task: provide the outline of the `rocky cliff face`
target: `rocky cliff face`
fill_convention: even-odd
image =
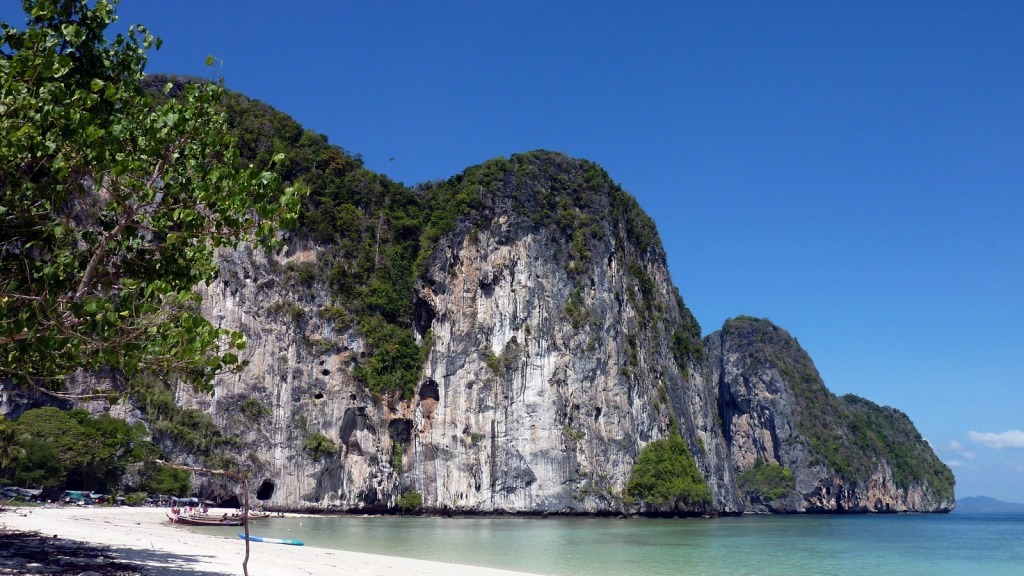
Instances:
[[[701,342],[699,328],[672,283],[652,220],[594,164],[540,151],[496,160],[415,192],[422,197],[456,197],[466,207],[451,222],[415,236],[404,216],[367,209],[369,198],[398,190],[408,200],[410,191],[387,183],[334,212],[363,223],[360,242],[342,239],[342,250],[324,243],[331,234],[295,235],[285,252],[269,255],[243,250],[223,254],[221,279],[201,289],[204,315],[219,326],[242,331],[248,337],[244,371],[217,377],[211,395],[178,386],[175,402],[207,413],[231,441],[217,448],[240,464],[269,506],[285,509],[377,511],[396,508],[403,493],[418,492],[426,508],[464,513],[615,513],[639,511],[673,513],[944,511],[953,507],[952,477],[902,413],[853,397],[836,398],[825,389],[811,361],[789,334],[765,321],[738,317]],[[712,493],[711,503],[651,506],[624,497],[632,468],[645,444],[678,433],[685,441]],[[382,266],[392,240],[406,236],[406,246],[421,246],[412,287],[382,314],[393,317],[385,328],[415,339],[422,352],[411,365],[392,340],[372,340],[366,310],[351,310],[349,275]],[[178,461],[199,465],[198,455],[162,436],[164,448]],[[5,413],[23,409],[25,402],[7,387],[0,391]],[[400,280],[378,283],[370,300],[404,285]],[[398,357],[416,385],[402,384]],[[118,405],[124,416],[146,418],[129,406]],[[361,242],[366,247],[359,263],[350,251]],[[95,386],[79,376],[74,384],[84,390]],[[412,310],[406,323],[391,309]]]
[[[766,500],[755,485],[739,492],[746,510],[755,511],[818,512],[872,512],[949,511],[953,506],[953,478],[948,468],[940,462],[904,414],[852,396],[836,398],[824,386],[809,357],[788,333],[765,320],[742,317],[728,321],[722,329],[706,338],[709,380],[717,385],[724,436],[733,465],[740,476],[758,466],[780,466],[792,472],[794,482],[785,497]]]
[[[213,397],[182,395],[186,402],[210,412],[225,430],[242,438],[240,457],[277,488],[269,504],[287,508],[378,509],[394,507],[404,492],[420,492],[426,507],[460,512],[613,513],[629,509],[622,496],[641,447],[678,429],[712,490],[713,503],[689,512],[796,511],[929,511],[949,509],[953,501],[950,481],[903,465],[907,451],[925,451],[934,470],[944,469],[901,413],[868,404],[855,407],[825,390],[809,358],[785,332],[763,321],[736,319],[695,347],[685,339],[695,324],[672,285],[653,225],[622,192],[607,182],[584,178],[591,166],[556,154],[515,156],[482,192],[482,207],[439,239],[414,289],[415,337],[426,349],[421,376],[411,398],[394,392],[378,399],[354,375],[353,368],[376,353],[354,327],[340,332],[318,312],[329,303],[324,285],[297,291],[282,280],[282,269],[319,258],[316,245],[297,246],[271,260],[244,253],[226,255],[224,277],[203,294],[208,316],[249,336],[249,366],[243,374],[218,379]],[[881,429],[868,440],[856,437],[852,413],[894,415],[911,435],[894,448],[879,440]],[[585,239],[557,222],[566,209],[545,221],[541,198],[552,193],[572,201],[573,223],[590,222]],[[743,478],[754,468],[787,471],[792,479],[781,497]],[[271,408],[262,421],[239,418],[235,408],[250,397]],[[338,454],[312,455],[304,443],[319,434],[339,446]],[[871,445],[870,454],[852,445]]]
[[[185,403],[209,411],[227,432],[240,436],[258,475],[277,487],[269,504],[292,508],[345,509],[393,507],[403,492],[421,492],[426,507],[466,512],[524,512],[609,513],[621,510],[623,489],[642,445],[680,428],[715,495],[716,510],[738,511],[730,465],[716,420],[716,395],[709,393],[694,358],[683,357],[671,350],[671,335],[695,323],[671,284],[656,235],[642,250],[631,241],[632,228],[651,225],[629,198],[606,184],[575,193],[590,196],[585,210],[597,224],[586,241],[586,257],[572,251],[567,233],[530,215],[532,197],[557,187],[556,180],[579,178],[588,166],[557,154],[515,160],[532,165],[531,191],[503,184],[488,193],[484,210],[442,238],[431,255],[415,292],[416,336],[428,348],[418,388],[410,399],[394,394],[377,400],[352,376],[355,363],[373,353],[358,332],[335,333],[316,311],[327,303],[318,290],[289,293],[273,272],[297,261],[317,259],[317,247],[295,248],[273,260],[246,253],[226,254],[223,278],[203,292],[205,314],[223,326],[244,331],[249,339],[249,366],[241,375],[218,378],[212,398],[182,392]],[[320,433],[340,447],[338,454],[314,461],[303,447],[305,438]],[[234,409],[247,397],[269,406],[271,414],[259,422],[238,419]],[[282,314],[284,300],[296,309]]]

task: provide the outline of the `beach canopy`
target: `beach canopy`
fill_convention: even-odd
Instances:
[[[31,498],[39,496],[43,490],[41,489],[33,489],[17,487],[4,487],[0,492],[3,496],[8,498],[20,496]]]

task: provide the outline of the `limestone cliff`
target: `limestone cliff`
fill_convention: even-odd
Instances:
[[[788,334],[767,322],[739,317],[701,343],[691,337],[700,332],[671,282],[653,224],[627,195],[590,163],[551,153],[532,153],[490,163],[472,187],[480,201],[429,249],[411,295],[415,317],[411,330],[424,355],[413,393],[371,393],[358,374],[378,354],[356,325],[342,326],[328,319],[329,289],[320,278],[302,287],[287,279],[289,270],[324,259],[317,244],[293,242],[289,251],[270,258],[243,252],[225,255],[223,278],[204,292],[205,312],[223,326],[241,330],[249,336],[249,367],[240,375],[219,378],[212,398],[181,392],[182,401],[210,412],[226,432],[242,438],[238,458],[252,467],[254,478],[274,483],[272,506],[329,510],[393,509],[404,492],[420,492],[426,508],[458,512],[603,513],[638,511],[683,513],[943,511],[952,507],[952,477],[902,413],[851,397],[837,398],[825,389],[810,360]],[[676,430],[683,436],[714,496],[710,506],[638,507],[622,497],[641,447]],[[237,408],[249,398],[270,407],[266,415],[255,419],[241,418]],[[323,436],[339,448],[337,453],[310,452],[308,440]]]
[[[270,259],[244,252],[225,255],[223,278],[204,291],[204,311],[220,325],[247,333],[249,366],[242,374],[218,378],[213,397],[183,393],[184,402],[209,411],[227,432],[240,437],[258,480],[268,479],[277,487],[269,504],[292,508],[347,509],[393,507],[403,492],[421,492],[426,507],[469,512],[614,512],[622,509],[622,492],[642,445],[679,428],[715,494],[714,510],[739,512],[730,465],[716,418],[716,397],[703,382],[698,356],[687,355],[690,335],[700,333],[671,282],[653,224],[629,197],[603,176],[584,183],[594,165],[556,154],[536,153],[506,160],[473,217],[464,219],[437,243],[415,288],[415,336],[427,348],[419,384],[411,398],[396,392],[376,399],[354,375],[353,367],[375,353],[356,329],[339,333],[321,314],[328,302],[323,285],[291,291],[274,271],[318,258],[318,248],[307,244]],[[548,218],[536,204],[543,195],[572,200],[572,218],[589,221],[582,248],[572,248],[573,228]],[[314,461],[304,449],[304,439],[321,434],[341,448],[337,453]],[[269,406],[269,414],[258,422],[239,418],[234,409],[247,397]]]
[[[116,372],[72,377],[68,385],[83,392],[106,386],[132,391],[133,402],[110,407],[95,399],[87,407],[149,421],[155,438],[174,460],[194,465],[235,464],[248,474],[255,495],[278,509],[375,511],[395,509],[404,493],[419,493],[425,508],[460,513],[727,514],[747,512],[854,512],[945,511],[953,506],[953,478],[903,413],[857,398],[832,396],[797,341],[767,321],[738,317],[702,341],[699,327],[672,283],[654,222],[595,164],[544,151],[492,160],[445,181],[408,188],[364,169],[360,162],[282,116],[237,96],[229,104],[252,145],[244,154],[251,161],[278,149],[296,149],[282,177],[305,180],[314,190],[284,251],[273,255],[242,250],[222,253],[219,280],[201,288],[204,315],[216,324],[246,334],[245,370],[217,377],[211,394],[178,385],[160,398],[137,393],[154,384],[123,382]],[[650,502],[625,496],[633,468],[645,446],[677,433],[683,440],[711,492],[710,502]],[[29,404],[48,403],[0,382],[0,409],[15,416]],[[226,496],[237,488],[206,478],[199,487],[205,496]],[[197,409],[170,425],[161,421],[170,405]]]
[[[904,413],[852,396],[837,398],[825,388],[812,362],[793,337],[767,321],[742,316],[727,322],[722,330],[706,338],[709,380],[717,388],[724,435],[731,459],[741,479],[757,467],[781,467],[791,471],[793,483],[784,496],[769,499],[755,482],[739,491],[747,511],[825,512],[868,512],[947,511],[953,507],[952,472],[937,458]]]

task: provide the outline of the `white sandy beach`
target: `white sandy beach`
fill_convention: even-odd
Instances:
[[[163,509],[114,507],[84,508],[10,508],[0,514],[0,525],[13,530],[32,531],[51,536],[109,546],[119,561],[131,563],[159,575],[178,576],[185,574],[200,576],[243,575],[244,540],[199,534],[170,524]],[[251,543],[248,570],[250,576],[368,575],[378,576],[433,575],[466,576],[524,576],[517,572],[317,548],[258,543]]]

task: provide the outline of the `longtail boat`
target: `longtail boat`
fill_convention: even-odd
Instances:
[[[167,512],[168,517],[172,523],[193,526],[241,526],[244,520],[240,517],[219,517],[192,515],[184,515],[172,512]]]

